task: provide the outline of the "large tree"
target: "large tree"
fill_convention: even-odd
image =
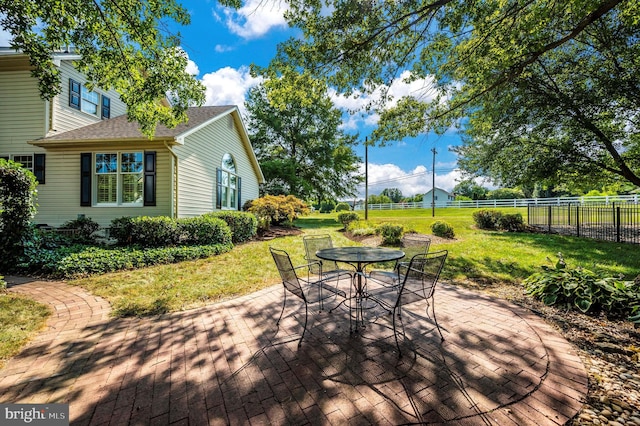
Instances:
[[[290,194],[303,199],[313,199],[318,201],[341,198],[354,195],[358,184],[363,180],[357,173],[359,160],[352,147],[357,143],[356,136],[347,135],[341,130],[342,114],[332,103],[324,83],[309,76],[288,70],[278,76],[271,75],[261,84],[251,89],[246,104],[248,115],[247,121],[252,143],[266,180],[264,189],[269,195]]]
[[[281,45],[273,68],[294,65],[326,78],[331,85],[347,93],[371,92],[410,72],[410,80],[435,78],[436,85],[398,100],[390,107],[386,96],[376,106],[382,115],[374,137],[379,141],[395,140],[435,129],[443,131],[455,122],[465,133],[464,145],[458,150],[463,168],[473,174],[491,176],[496,183],[512,186],[525,182],[563,182],[587,177],[600,181],[619,178],[640,186],[640,147],[638,125],[640,90],[640,49],[638,43],[640,28],[640,3],[630,0],[475,0],[369,0],[288,0],[290,10],[287,17],[291,25],[300,29],[302,36],[291,39]]]
[[[187,119],[185,111],[188,106],[203,104],[205,88],[186,70],[188,61],[186,54],[179,48],[180,34],[168,34],[166,29],[171,20],[178,24],[189,24],[189,14],[173,0],[0,0],[0,27],[12,35],[11,47],[28,54],[33,68],[32,74],[39,80],[39,89],[43,99],[50,99],[60,92],[59,72],[53,61],[52,54],[71,47],[82,57],[77,63],[79,70],[85,73],[94,84],[104,89],[116,89],[127,106],[129,119],[139,122],[144,133],[151,136],[158,122],[171,127]],[[170,106],[162,102],[168,96],[171,102]]]

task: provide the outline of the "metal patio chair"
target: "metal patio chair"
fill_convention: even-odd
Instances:
[[[369,297],[384,308],[388,310],[393,316],[392,322],[397,349],[400,357],[402,356],[398,339],[397,319],[402,320],[402,306],[422,301],[426,302],[425,312],[428,318],[430,306],[435,324],[442,342],[444,339],[436,317],[434,303],[434,294],[437,282],[447,257],[449,251],[443,250],[424,254],[418,254],[412,257],[404,273],[401,274],[401,281],[398,290],[382,287],[376,291],[370,292]]]
[[[311,235],[302,237],[305,249],[305,258],[309,264],[309,272],[319,277],[323,281],[331,281],[335,279],[336,282],[335,287],[337,290],[339,283],[341,277],[349,277],[349,283],[353,279],[354,271],[340,268],[337,262],[320,259],[316,255],[316,251],[333,247],[331,236],[327,234]]]
[[[305,334],[308,317],[308,305],[318,303],[322,306],[325,299],[332,296],[323,296],[322,287],[333,295],[340,296],[346,299],[346,294],[345,292],[326,284],[326,280],[319,279],[314,281],[307,274],[307,279],[299,277],[296,271],[302,269],[309,271],[309,264],[294,267],[289,255],[286,251],[270,247],[270,251],[275,262],[282,280],[284,296],[282,308],[281,312],[276,324],[279,325],[281,319],[285,308],[288,292],[303,300],[305,307],[305,316],[303,332],[298,345],[300,347]]]
[[[409,261],[403,261],[397,260],[392,270],[373,270],[367,275],[372,279],[377,280],[379,284],[397,288],[401,280],[401,276],[409,265]],[[403,248],[411,248],[412,251],[419,250],[412,254],[425,254],[429,251],[431,240],[428,236],[422,234],[408,233],[403,236],[402,241]]]

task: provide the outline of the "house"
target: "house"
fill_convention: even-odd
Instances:
[[[433,202],[435,205],[435,207],[445,207],[449,204],[446,203],[456,200],[454,194],[448,192],[440,188],[435,187],[424,194],[423,199],[423,208],[431,208]]]
[[[187,113],[190,120],[172,129],[159,125],[152,141],[141,134],[136,123],[127,121],[126,108],[116,91],[88,90],[84,85],[86,78],[74,68],[73,63],[79,56],[69,53],[56,53],[53,57],[61,75],[62,91],[49,102],[40,98],[36,79],[30,75],[28,55],[0,47],[0,158],[11,159],[33,171],[38,181],[38,211],[34,222],[57,227],[66,221],[83,216],[91,218],[103,226],[108,226],[113,218],[125,216],[151,216],[190,217],[216,210],[240,210],[244,202],[259,197],[259,185],[265,181],[237,107],[217,106],[190,108]]]

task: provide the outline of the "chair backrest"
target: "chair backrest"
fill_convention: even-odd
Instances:
[[[415,254],[424,254],[428,253],[431,241],[431,240],[428,236],[421,234],[409,233],[404,235],[402,239],[403,247],[419,247],[419,251]]]
[[[322,272],[325,273],[338,269],[338,266],[336,262],[319,259],[315,254],[319,250],[333,247],[331,236],[327,234],[320,235],[310,235],[302,237],[305,249],[305,257],[308,263],[310,264],[309,269],[312,274],[319,275],[320,273],[320,267],[322,267]]]
[[[448,250],[443,250],[424,254],[418,254],[412,257],[406,273],[403,277],[401,284],[399,298],[402,298],[404,293],[422,294],[426,298],[431,298],[448,254]]]
[[[306,301],[304,293],[290,257],[286,251],[269,247],[270,251],[275,262],[283,283],[285,289],[300,298]]]

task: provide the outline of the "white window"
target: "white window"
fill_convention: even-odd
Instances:
[[[13,155],[13,161],[14,161],[21,164],[23,168],[30,170],[32,172],[34,171],[33,166],[33,155]]]
[[[238,192],[238,177],[236,173],[236,167],[233,158],[230,154],[225,154],[223,157],[221,170],[221,207],[224,209],[236,209]]]
[[[121,152],[119,153],[95,153],[95,199],[96,205],[142,205],[143,201],[144,176],[143,171],[143,152]]]
[[[101,117],[102,119],[106,119],[110,118],[110,112],[111,104],[110,100],[107,96],[101,95],[98,92],[92,91],[79,82],[69,78],[69,106],[89,114]]]
[[[98,115],[98,109],[100,101],[100,97],[98,93],[91,91],[84,86],[81,86],[81,111],[94,115]]]

